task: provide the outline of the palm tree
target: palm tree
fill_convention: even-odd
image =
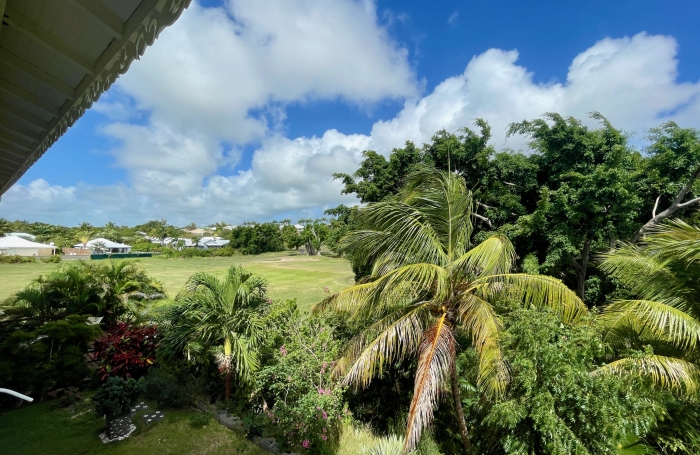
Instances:
[[[92,236],[94,232],[90,229],[84,229],[77,232],[77,240],[78,238],[79,242],[83,244],[83,248],[87,248],[87,244]]]
[[[131,318],[138,317],[145,308],[144,302],[159,300],[166,298],[161,283],[149,277],[145,270],[132,261],[121,260],[123,261],[111,261],[94,265],[80,262],[93,275],[101,285],[101,297],[103,309],[108,314],[107,323],[114,323],[117,317],[121,316],[125,313]]]
[[[415,448],[424,427],[429,424],[443,386],[449,375],[460,434],[465,450],[469,450],[470,442],[459,395],[455,358],[457,346],[455,334],[459,332],[469,336],[479,358],[478,386],[487,398],[495,398],[502,394],[510,378],[500,348],[501,323],[492,303],[497,296],[507,296],[529,305],[552,308],[566,321],[573,321],[585,313],[585,307],[576,294],[556,279],[543,276],[511,273],[515,259],[514,248],[505,236],[494,235],[473,248],[470,242],[472,231],[472,196],[462,176],[423,167],[408,177],[408,184],[395,200],[370,204],[361,210],[367,230],[356,231],[341,239],[341,247],[346,252],[373,263],[371,282],[355,285],[316,304],[312,311],[319,312],[331,309],[348,313],[350,318],[377,321],[351,340],[335,371],[347,385],[367,386],[374,375],[381,375],[385,365],[413,356],[418,357],[413,399],[409,411],[404,449],[407,453]]]
[[[225,374],[225,400],[230,398],[231,383],[234,373],[240,381],[249,381],[252,377],[252,373],[259,368],[259,361],[256,349],[260,342],[263,328],[261,320],[257,317],[256,308],[265,301],[265,281],[240,267],[232,266],[223,280],[205,273],[197,273],[189,279],[183,292],[176,299],[176,304],[171,307],[166,317],[168,321],[169,329],[162,342],[165,353],[171,355],[185,352],[189,353],[198,346],[205,346],[214,353],[221,369]]]
[[[616,347],[641,351],[650,345],[654,352],[644,355],[629,356],[608,364],[603,368],[620,373],[634,371],[646,375],[658,385],[680,392],[692,393],[697,391],[700,383],[700,288],[700,227],[689,225],[678,219],[650,229],[640,245],[624,244],[604,256],[600,268],[629,288],[638,299],[616,300],[606,307],[600,318],[601,322],[609,328],[607,338]]]

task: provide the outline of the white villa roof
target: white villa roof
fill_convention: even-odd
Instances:
[[[199,240],[198,245],[207,246],[224,246],[230,243],[230,240],[226,240],[218,237],[204,237]]]
[[[54,249],[54,246],[33,242],[20,237],[12,236],[5,237],[0,237],[0,249],[6,249],[11,248],[15,249],[20,248],[47,248]]]
[[[28,233],[23,233],[14,232],[10,233],[5,233],[5,236],[10,236],[23,237],[31,240],[35,240],[36,236]]]
[[[8,190],[93,104],[154,42],[162,30],[177,20],[192,0],[0,0],[0,145],[0,196]]]
[[[87,247],[92,248],[97,244],[101,244],[106,248],[131,248],[131,246],[122,243],[114,242],[104,238],[97,238],[87,242]],[[76,247],[81,247],[83,246],[82,242],[74,245]]]

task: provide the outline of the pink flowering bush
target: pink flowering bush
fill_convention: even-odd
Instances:
[[[334,334],[334,327],[324,319],[312,317],[301,317],[293,300],[271,304],[265,319],[267,337],[262,353],[262,367],[256,374],[256,387],[252,395],[260,402],[266,422],[265,433],[275,436],[284,449],[292,449],[303,454],[329,453],[331,444],[336,440],[341,419],[350,415],[344,399],[345,390],[331,375],[340,352],[341,344]]]

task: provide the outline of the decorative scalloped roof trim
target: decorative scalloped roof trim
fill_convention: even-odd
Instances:
[[[95,74],[92,81],[83,93],[73,101],[72,106],[56,120],[34,151],[30,154],[8,182],[0,190],[0,195],[4,194],[35,163],[99,98],[103,93],[107,91],[120,75],[125,74],[133,61],[143,55],[147,47],[153,44],[163,29],[173,24],[190,4],[192,0],[161,0],[123,44],[110,61],[104,68]]]

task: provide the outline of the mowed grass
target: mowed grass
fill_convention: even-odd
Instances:
[[[246,269],[267,279],[268,283],[268,296],[273,299],[289,299],[296,298],[300,310],[307,310],[315,303],[327,296],[324,287],[332,293],[342,290],[354,283],[354,276],[348,262],[344,259],[322,256],[304,256],[290,251],[249,256],[176,259],[147,258],[139,259],[139,264],[154,278],[162,282],[169,297],[175,297],[191,275],[197,272],[206,272],[222,278],[231,265],[241,265]],[[29,263],[31,264],[0,264],[0,300],[8,297],[29,284],[40,275],[48,273],[58,268],[62,264]]]
[[[89,398],[69,408],[52,408],[53,402],[31,404],[19,409],[0,414],[0,453],[11,455],[108,455],[149,454],[215,455],[232,454],[261,455],[267,454],[241,435],[225,428],[212,419],[206,426],[199,428],[192,427],[189,417],[194,411],[166,411],[164,419],[148,427],[144,426],[139,418],[134,419],[137,429],[127,440],[105,444],[97,437],[104,429],[104,422],[92,412]]]

